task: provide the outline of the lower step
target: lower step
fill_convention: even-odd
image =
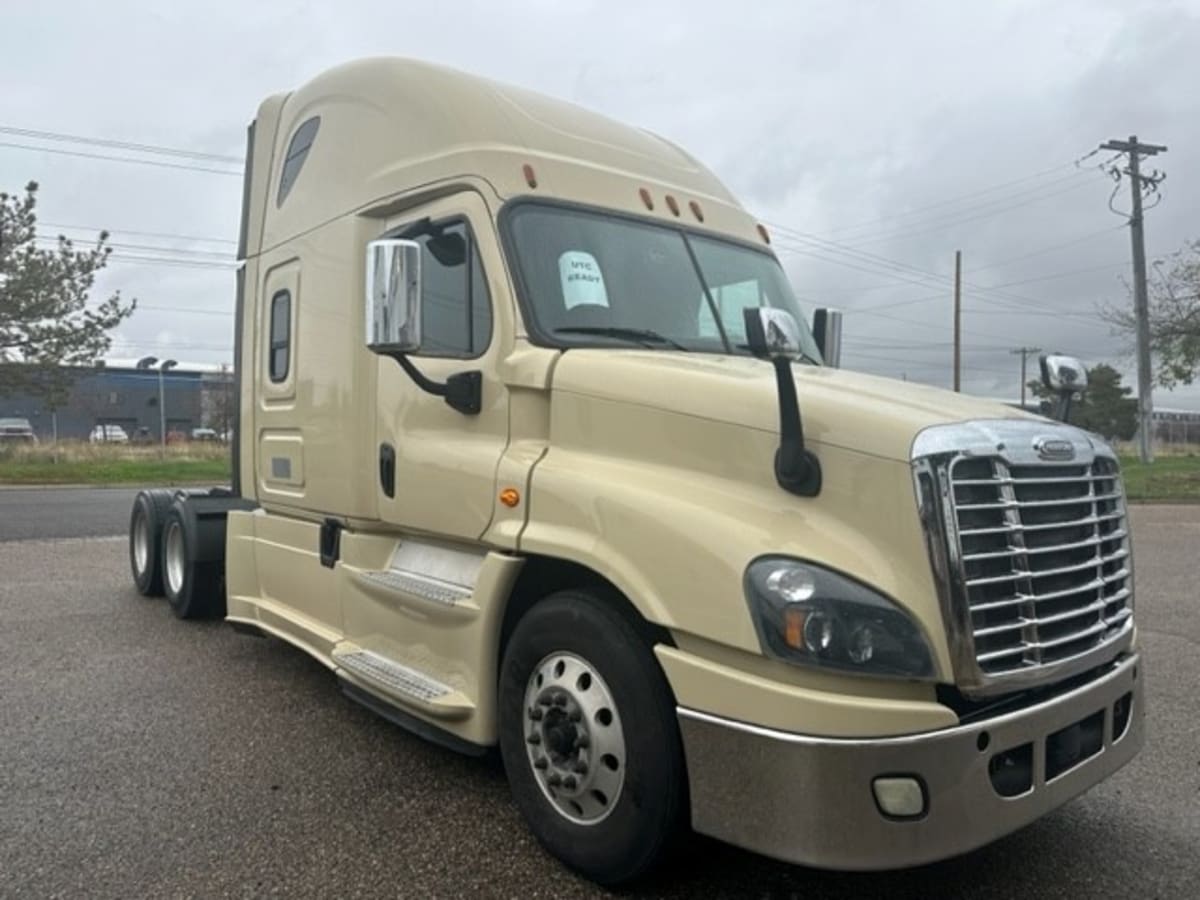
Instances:
[[[365,684],[376,687],[393,696],[413,703],[420,708],[440,717],[457,718],[468,714],[475,708],[469,699],[453,687],[418,670],[375,652],[351,645],[333,652],[334,663],[344,672]]]

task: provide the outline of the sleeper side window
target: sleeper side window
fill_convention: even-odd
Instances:
[[[275,293],[271,301],[268,368],[270,380],[274,383],[284,382],[288,375],[290,363],[291,325],[291,293],[287,290],[282,290]]]
[[[283,163],[277,197],[277,209],[283,203],[295,183],[297,178],[313,144],[320,125],[320,116],[314,116],[303,123],[297,128],[288,146]]]
[[[422,355],[467,358],[480,356],[490,344],[492,329],[492,313],[489,293],[475,241],[465,221],[438,225],[435,231],[415,237],[422,246]]]

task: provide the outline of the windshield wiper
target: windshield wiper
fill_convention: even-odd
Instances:
[[[653,330],[629,327],[613,326],[570,326],[553,329],[554,334],[591,334],[631,340],[646,346],[665,345],[686,352],[687,348],[673,339]]]

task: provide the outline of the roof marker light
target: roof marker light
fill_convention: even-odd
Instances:
[[[529,163],[523,165],[523,172],[526,183],[531,188],[536,188],[538,183],[533,167]]]
[[[645,206],[649,210],[653,210],[654,206],[652,198],[649,191],[645,188],[639,189],[639,194]]]
[[[765,226],[760,223],[757,227],[758,232],[766,244],[770,244],[771,242],[769,234]]]
[[[680,208],[676,200],[673,196],[668,194],[666,197],[666,203],[672,214],[678,217],[680,214]]]
[[[702,222],[704,221],[704,216],[700,205],[694,199],[688,203],[690,208],[697,221]]]

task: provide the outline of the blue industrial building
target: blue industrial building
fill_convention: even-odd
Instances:
[[[161,440],[163,416],[160,410],[160,389],[167,433],[180,432],[188,435],[194,427],[210,427],[222,434],[230,428],[232,378],[230,371],[217,366],[183,364],[161,373],[156,368],[138,369],[135,361],[112,360],[79,374],[71,386],[66,401],[53,410],[43,397],[23,392],[0,395],[0,417],[27,418],[40,439],[86,440],[97,425],[119,425],[131,438],[143,427],[155,441]]]

